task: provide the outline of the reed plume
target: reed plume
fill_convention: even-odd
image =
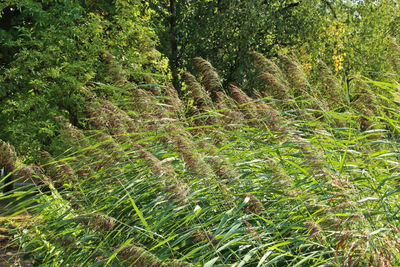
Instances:
[[[309,83],[303,68],[301,64],[297,59],[297,58],[293,53],[290,55],[281,54],[279,54],[279,58],[282,63],[284,67],[285,73],[291,86],[291,90],[293,90],[294,96],[307,95],[308,91],[311,86]]]
[[[0,167],[4,167],[5,168],[7,172],[9,172],[15,169],[15,164],[17,157],[17,155],[14,147],[10,144],[1,140],[0,141]]]
[[[258,78],[265,83],[265,88],[261,89],[262,93],[266,96],[271,96],[278,99],[288,99],[289,85],[287,79],[281,69],[271,60],[266,58],[261,54],[254,51],[249,53],[254,57],[257,69],[258,69]]]
[[[196,79],[193,75],[188,72],[185,72],[185,80],[189,88],[188,89],[188,96],[192,98],[194,100],[194,104],[200,109],[205,111],[209,111],[213,109],[213,102],[209,94]]]
[[[222,85],[222,80],[219,76],[215,69],[211,64],[211,63],[204,59],[200,57],[197,57],[193,60],[200,71],[201,77],[201,82],[205,87],[207,90],[213,93],[217,91],[218,91],[222,90],[223,86]]]

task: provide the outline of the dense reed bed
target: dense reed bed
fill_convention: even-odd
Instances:
[[[1,145],[0,158],[10,166],[14,180],[35,181],[4,195],[2,199],[17,199],[8,205],[8,215],[25,211],[32,215],[28,221],[13,230],[14,241],[37,265],[57,266],[388,266],[400,264],[399,202],[399,88],[397,84],[375,82],[362,77],[354,77],[351,88],[346,88],[321,61],[314,73],[314,83],[293,55],[282,55],[273,62],[254,52],[255,63],[258,69],[259,87],[242,89],[232,84],[226,89],[212,65],[200,57],[195,59],[199,67],[198,75],[186,74],[187,94],[180,98],[171,85],[125,86],[121,97],[124,103],[109,101],[96,95],[92,87],[83,88],[88,100],[86,110],[87,128],[83,130],[71,125],[66,118],[58,118],[63,125],[59,138],[66,142],[57,155],[41,151],[42,161],[33,166],[17,165],[13,150],[6,142]]]

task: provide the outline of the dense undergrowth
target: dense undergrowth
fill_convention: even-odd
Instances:
[[[282,55],[273,62],[254,52],[253,56],[258,70],[259,88],[243,90],[233,85],[223,89],[221,80],[210,64],[201,58],[195,58],[199,71],[198,78],[186,72],[187,95],[179,98],[173,86],[150,84],[120,88],[100,84],[81,88],[87,104],[85,110],[89,130],[80,130],[63,117],[57,117],[63,127],[59,138],[66,143],[53,154],[41,150],[42,161],[35,166],[21,166],[12,173],[15,179],[36,181],[35,187],[28,184],[2,198],[17,197],[19,201],[9,204],[9,214],[27,211],[33,215],[30,221],[14,230],[15,241],[39,265],[56,266],[244,266],[387,266],[400,264],[398,185],[399,175],[399,93],[397,84],[375,82],[363,77],[354,77],[353,88],[346,88],[321,61],[313,81],[308,80],[301,65],[293,55]],[[97,88],[119,91],[121,102],[108,101],[94,93]],[[12,148],[3,142],[0,156],[9,159],[15,156]]]

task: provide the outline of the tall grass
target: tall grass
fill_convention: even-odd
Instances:
[[[399,159],[399,117],[396,85],[363,80],[354,89],[355,99],[348,104],[345,96],[338,94],[343,88],[322,62],[320,66],[318,83],[308,81],[299,63],[290,56],[282,55],[278,63],[268,60],[253,52],[264,88],[258,88],[250,95],[234,85],[224,89],[218,75],[209,63],[199,57],[200,78],[187,73],[188,95],[181,100],[169,84],[156,90],[136,89],[127,93],[128,100],[125,110],[92,94],[87,109],[89,130],[81,131],[65,121],[61,136],[68,140],[70,149],[59,155],[51,155],[43,151],[43,161],[28,175],[41,183],[37,185],[27,185],[23,194],[19,188],[1,198],[18,197],[9,207],[8,214],[27,211],[33,216],[25,224],[13,230],[15,241],[38,265],[55,266],[81,265],[86,266],[237,266],[387,266],[400,264],[398,181],[400,176]],[[23,176],[23,172],[14,171],[14,178]]]

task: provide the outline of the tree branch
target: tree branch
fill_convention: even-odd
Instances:
[[[324,0],[323,2],[325,3],[332,13],[332,15],[333,15],[336,20],[337,18],[337,16],[335,11],[332,5],[328,0]]]

